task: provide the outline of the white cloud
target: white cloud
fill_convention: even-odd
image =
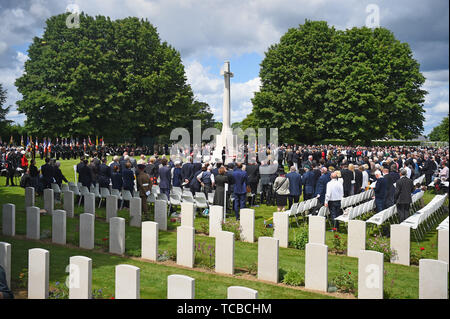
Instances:
[[[197,61],[193,61],[187,65],[186,70],[187,80],[191,85],[196,98],[209,104],[216,120],[221,121],[222,117],[224,81],[222,76],[219,74],[212,74],[209,68],[205,68],[202,64]],[[233,78],[231,81],[231,122],[237,122],[242,120],[250,113],[252,108],[251,99],[255,91],[259,91],[260,83],[259,77],[258,77],[245,82],[233,82]]]

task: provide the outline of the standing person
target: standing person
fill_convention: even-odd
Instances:
[[[273,186],[273,190],[275,194],[276,198],[276,203],[278,213],[279,212],[284,211],[287,204],[287,198],[289,194],[289,180],[286,176],[283,168],[278,169],[278,176],[275,180]]]
[[[336,172],[333,172],[330,177],[332,179],[327,184],[325,197],[324,206],[329,208],[330,212],[330,216],[336,230],[339,231],[339,223],[335,219],[342,214],[341,207],[341,201],[344,196],[343,184],[339,182]]]
[[[3,267],[0,264],[0,299],[14,299],[14,296],[12,292],[8,286],[7,283],[6,277],[6,273]]]
[[[291,208],[294,203],[298,203],[301,195],[302,193],[302,178],[300,174],[296,170],[295,166],[291,166],[290,171],[286,176],[289,180],[289,191],[288,200],[289,208]]]
[[[50,158],[46,157],[45,159],[45,163],[41,168],[41,173],[43,176],[43,187],[44,189],[51,188],[51,184],[53,181],[54,170],[52,166],[50,164]]]
[[[182,185],[184,185],[185,188],[189,188],[189,185],[191,181],[191,179],[195,172],[194,173],[194,169],[193,160],[191,156],[188,156],[187,158],[187,162],[182,165],[181,169]]]
[[[354,188],[354,194],[359,194],[362,190],[363,176],[362,172],[359,168],[361,167],[357,165],[355,165],[354,170],[355,181]]]
[[[150,193],[152,185],[151,186],[151,181],[149,175],[144,172],[145,168],[145,164],[138,164],[137,166],[138,170],[137,179],[137,186],[139,190],[139,195],[141,199],[142,213],[142,214],[148,218],[148,214],[147,197]],[[131,168],[131,164],[130,162],[130,166]],[[166,163],[167,165],[167,160]]]
[[[316,186],[315,195],[318,199],[319,204],[317,208],[315,209],[317,209],[324,205],[326,192],[326,186],[331,179],[330,174],[327,169],[326,167],[322,167],[321,171],[321,175],[318,181]]]
[[[305,201],[309,199],[313,198],[314,190],[314,174],[311,170],[309,165],[305,165],[305,172],[302,177],[302,181],[304,186],[303,196],[303,200]]]
[[[400,172],[401,178],[396,182],[395,193],[395,201],[399,217],[399,224],[409,217],[410,204],[412,203],[411,193],[412,194],[414,190],[414,185],[412,180],[406,177],[407,173],[405,169],[402,169]]]
[[[107,165],[107,161],[106,157],[102,159],[102,164],[99,165],[98,172],[98,177],[99,187],[102,188],[109,188],[109,186],[111,179],[111,175],[112,175],[111,171],[111,167]]]
[[[270,177],[272,172],[270,166],[265,163],[267,162],[263,161],[262,160],[260,168],[259,169],[259,173],[261,182],[262,189],[261,200],[260,198],[261,205],[265,200],[268,205],[270,200],[271,194],[271,181]]]
[[[39,171],[37,167],[36,166],[35,160],[31,160],[29,168],[31,181],[31,186],[34,187],[36,191],[38,191],[39,177]]]
[[[208,193],[212,192],[212,187],[214,183],[214,176],[208,169],[209,164],[205,164],[201,169],[201,173],[196,176],[197,179],[203,188],[203,191],[206,197],[207,199],[208,197]]]
[[[10,150],[6,155],[5,161],[6,163],[7,173],[6,184],[7,188],[9,185],[9,181],[11,181],[11,186],[16,186],[14,183],[14,175],[17,167],[16,164],[15,155],[13,150]]]
[[[171,169],[172,186],[175,187],[181,187],[182,183],[181,166],[181,162],[179,161],[175,161],[174,165],[176,166]]]
[[[128,161],[125,165],[125,167],[122,172],[123,186],[123,190],[127,190],[131,192],[131,194],[133,194],[134,188],[134,181],[135,177],[133,172],[131,169],[131,163]],[[126,205],[130,204],[127,201]],[[124,206],[127,207],[129,206]]]
[[[384,208],[387,208],[392,206],[395,204],[394,199],[395,192],[395,188],[393,180],[392,175],[389,174],[389,169],[387,168],[383,168],[383,177],[385,180],[385,187],[386,189]]]
[[[122,175],[120,172],[120,166],[118,165],[114,166],[113,165],[113,170],[111,174],[112,189],[116,189],[120,191],[122,190],[123,182]]]
[[[260,177],[259,172],[259,168],[256,162],[256,159],[253,158],[248,164],[245,169],[248,175],[248,183],[250,187],[251,196],[250,199],[250,206],[253,206],[255,203],[255,199],[257,192],[257,188],[259,181]]]
[[[374,199],[375,197],[376,211],[377,213],[383,210],[386,207],[384,207],[386,195],[386,184],[381,172],[378,169],[375,173],[376,183],[374,192],[375,194]]]
[[[368,165],[366,164],[359,166],[359,170],[360,170],[362,174],[362,178],[361,191],[365,191],[368,188],[369,184],[369,175],[367,171],[368,167]]]
[[[346,197],[352,195],[352,188],[354,184],[354,180],[353,173],[349,168],[349,166],[345,164],[344,166],[343,164],[343,169],[341,170],[341,174],[343,181],[344,193],[344,197]]]
[[[426,186],[427,185],[429,185],[431,183],[433,174],[436,169],[434,161],[431,160],[427,154],[424,158],[425,160],[422,170],[425,175]]]
[[[83,159],[83,164],[79,166],[79,182],[82,183],[82,186],[86,186],[89,189],[92,183],[92,174],[91,169],[88,165],[88,161],[87,159]],[[41,170],[42,172],[42,167]]]
[[[171,170],[169,166],[167,165],[169,161],[165,158],[164,157],[161,161],[162,168],[159,168],[160,184],[159,183],[161,193],[166,194],[167,198],[168,200],[170,196],[171,175]]]
[[[224,207],[225,189],[225,183],[228,183],[228,176],[224,173],[226,173],[226,170],[224,166],[221,166],[218,171],[218,175],[216,176],[215,177],[215,183],[216,189],[214,193],[213,205],[218,205]]]
[[[248,180],[248,173],[242,170],[242,163],[237,163],[237,168],[233,171],[232,175],[234,182],[233,194],[234,196],[234,207],[236,218],[236,220],[240,220],[240,216],[239,212],[241,208],[245,208],[246,196],[246,188]]]

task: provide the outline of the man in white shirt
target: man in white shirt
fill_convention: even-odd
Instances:
[[[334,228],[339,232],[339,223],[334,219],[342,214],[341,207],[341,201],[344,196],[343,184],[338,181],[337,175],[334,171],[331,175],[331,181],[327,183],[326,190],[325,201],[324,206],[329,208],[331,218],[334,224]]]

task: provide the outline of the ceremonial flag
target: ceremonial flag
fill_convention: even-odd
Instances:
[[[24,145],[23,134],[21,137],[21,145],[23,148]]]
[[[98,136],[96,136],[96,146],[98,146]]]
[[[43,143],[43,148],[44,154],[47,153],[47,142],[45,137]]]
[[[84,138],[83,143],[84,150],[86,150],[86,138],[85,140]]]
[[[102,135],[101,142],[103,148],[104,145],[104,140]]]
[[[36,136],[35,149],[38,150],[38,139]]]
[[[88,143],[91,147],[92,143],[89,135],[88,137]]]

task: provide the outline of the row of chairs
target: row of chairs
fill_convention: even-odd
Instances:
[[[445,213],[444,204],[447,200],[448,194],[438,195],[434,196],[432,200],[424,207],[411,216],[401,223],[401,225],[405,225],[409,227],[413,230],[417,240],[422,237],[431,229],[432,225],[436,224],[441,214]]]
[[[380,226],[391,219],[395,219],[395,217],[398,217],[397,212],[397,207],[396,205],[392,205],[392,206],[385,209],[374,215],[365,222],[378,226],[376,227]],[[419,209],[421,200],[424,194],[424,192],[422,191],[413,195],[412,196],[411,213],[414,213]],[[398,218],[397,221],[398,223]]]
[[[449,230],[449,218],[448,216],[443,220],[445,221],[442,221],[436,229],[437,230]]]
[[[370,189],[360,193],[349,196],[343,198],[341,202],[341,208],[344,209],[348,207],[357,205],[362,202],[369,200],[374,194],[374,189]]]
[[[306,213],[309,212],[318,205],[318,198],[316,197],[311,199],[297,203],[294,203],[289,210],[285,211],[289,214],[289,220],[291,217],[295,217],[297,225],[298,226],[299,226],[298,221],[298,217],[299,215],[304,216],[306,216]]]
[[[371,212],[375,209],[375,200],[373,199],[371,200],[363,203],[354,207],[352,207],[346,210],[342,215],[338,216],[335,220],[346,223],[350,220],[356,219],[362,217],[367,214]]]

